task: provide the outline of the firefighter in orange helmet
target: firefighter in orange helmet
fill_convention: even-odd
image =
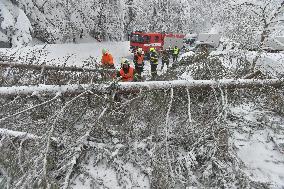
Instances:
[[[131,64],[130,63],[129,60],[128,60],[124,58],[121,61],[121,67],[120,71],[117,72],[117,77],[120,77],[123,82],[130,82],[135,80],[135,71],[133,67],[129,65]]]
[[[103,50],[102,48],[102,55],[103,53],[101,61],[103,67],[109,68],[113,68],[113,69],[115,68],[114,64],[113,57],[108,51],[108,50],[104,48]]]

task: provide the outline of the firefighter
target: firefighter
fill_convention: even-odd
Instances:
[[[172,51],[173,62],[177,62],[177,60],[180,50],[177,46],[175,46]]]
[[[133,63],[134,61],[135,66],[135,70],[137,74],[141,77],[141,73],[143,72],[144,62],[144,57],[142,48],[139,48],[136,53],[135,52]]]
[[[167,66],[167,70],[169,66],[170,56],[170,52],[169,51],[165,49],[165,50],[162,51],[162,65],[161,70],[163,70],[165,63]]]
[[[105,68],[109,68],[113,69],[115,68],[114,64],[113,57],[108,51],[108,50],[104,48],[103,50],[102,48],[102,55],[103,53],[101,61],[103,67]]]
[[[155,49],[156,48],[151,47],[150,50],[149,54],[151,69],[151,74],[154,79],[157,75],[158,58],[158,55]]]
[[[170,45],[167,50],[169,57],[170,58],[172,54],[172,49]]]
[[[134,68],[131,65],[130,67],[130,63],[128,59],[123,58],[121,61],[121,67],[120,71],[117,72],[117,77],[118,77],[124,82],[129,82],[134,81],[136,77]]]

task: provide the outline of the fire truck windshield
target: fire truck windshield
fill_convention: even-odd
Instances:
[[[142,36],[138,34],[133,34],[131,37],[131,42],[142,43],[144,42],[143,36]]]

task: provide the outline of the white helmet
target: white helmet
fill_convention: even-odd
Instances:
[[[130,63],[128,59],[124,58],[122,58],[121,61],[121,65],[128,64],[126,65],[130,65]]]

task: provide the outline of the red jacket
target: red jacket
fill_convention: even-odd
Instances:
[[[119,71],[121,78],[122,76],[122,81],[126,82],[127,80],[129,82],[134,80],[134,68],[133,67],[129,67],[129,69],[128,73],[125,73],[122,67],[120,71],[120,73]]]
[[[137,54],[136,54],[134,58],[135,62],[139,65],[142,65],[144,60],[144,55],[140,54],[141,55]]]
[[[108,53],[104,53],[106,54],[103,54],[101,61],[103,65],[108,65],[109,66],[114,65],[114,63],[112,55]]]

